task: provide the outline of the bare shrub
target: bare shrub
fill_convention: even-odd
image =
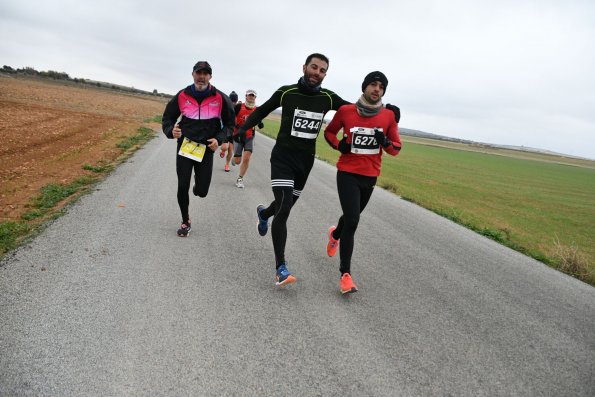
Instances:
[[[574,244],[570,246],[562,244],[557,236],[554,237],[554,255],[558,260],[558,269],[563,272],[589,283],[592,283],[595,276],[595,271],[591,269],[585,256],[580,251],[578,247]]]

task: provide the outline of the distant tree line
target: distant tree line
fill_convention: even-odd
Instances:
[[[70,81],[76,83],[84,84],[116,90],[141,94],[148,95],[166,97],[172,97],[168,94],[160,93],[155,89],[151,92],[130,87],[109,83],[80,78],[71,78],[67,73],[48,70],[50,71],[38,71],[32,67],[26,67],[18,69],[15,69],[5,64],[0,71],[2,73],[20,75],[34,76],[56,80]]]

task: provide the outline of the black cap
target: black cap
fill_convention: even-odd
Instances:
[[[384,90],[386,93],[387,84],[388,86],[388,81],[386,77],[382,72],[378,71],[373,71],[366,76],[362,84],[362,92],[364,92],[366,87],[371,83],[375,81],[377,81],[381,82],[384,86]]]
[[[207,72],[208,74],[212,74],[212,70],[210,64],[206,61],[200,61],[196,63],[193,68],[193,71],[198,71],[203,70]]]

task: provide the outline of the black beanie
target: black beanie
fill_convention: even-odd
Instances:
[[[366,87],[371,83],[375,81],[377,81],[381,82],[384,86],[384,93],[386,92],[387,84],[388,86],[388,81],[386,77],[382,72],[378,71],[373,71],[366,76],[362,84],[362,92],[364,92]]]
[[[238,99],[238,94],[234,91],[232,91],[229,96],[229,98],[230,98],[232,102],[236,102]]]

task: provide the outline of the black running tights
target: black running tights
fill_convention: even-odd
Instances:
[[[278,268],[280,264],[285,262],[285,249],[287,237],[287,222],[291,209],[299,197],[294,195],[293,194],[293,188],[289,187],[279,187],[273,189],[275,200],[264,211],[263,215],[268,218],[274,216],[271,226],[271,232],[276,262],[276,267]]]
[[[192,178],[192,172],[194,168],[195,179],[195,183],[197,187],[197,195],[203,198],[207,196],[211,182],[213,163],[213,153],[209,148],[205,152],[202,162],[197,162],[179,155],[176,156],[176,169],[178,180],[177,198],[182,217],[182,222],[185,223],[189,220],[189,191]]]
[[[339,198],[343,213],[339,219],[336,229],[333,234],[333,238],[340,238],[340,243],[339,247],[340,253],[340,268],[341,274],[346,273],[350,273],[351,260],[354,247],[354,236],[359,223],[360,215],[363,211],[368,203],[373,191],[377,178],[371,177],[340,171],[338,171],[336,179]]]

